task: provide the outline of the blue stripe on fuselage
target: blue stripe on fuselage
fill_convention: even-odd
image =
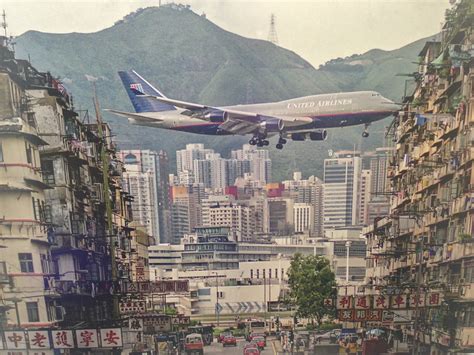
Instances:
[[[332,128],[344,126],[356,125],[373,122],[389,116],[392,112],[382,112],[377,112],[344,113],[341,114],[321,115],[313,117],[314,122],[303,126],[294,127],[295,130],[318,128]],[[189,125],[172,127],[171,129],[191,133],[211,135],[228,135],[232,134],[219,129],[220,123],[208,123],[200,123]]]

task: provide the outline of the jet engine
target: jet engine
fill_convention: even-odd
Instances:
[[[266,135],[267,133],[272,132],[279,132],[283,131],[284,127],[284,123],[283,120],[279,119],[279,120],[266,121],[262,121],[259,125],[259,133]]]
[[[325,130],[319,130],[321,131],[310,132],[309,135],[310,140],[315,141],[322,141],[326,140],[327,136],[327,131]]]
[[[219,111],[210,111],[204,115],[204,118],[210,121],[211,122],[223,122],[227,120],[228,114],[227,112]]]

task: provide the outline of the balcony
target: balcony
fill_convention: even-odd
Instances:
[[[76,295],[89,296],[93,297],[97,295],[110,295],[110,283],[103,281],[98,282],[86,281],[59,280],[56,280],[53,287],[56,292],[61,295]]]

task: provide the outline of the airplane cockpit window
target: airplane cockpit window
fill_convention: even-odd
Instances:
[[[382,95],[375,93],[374,93],[373,92],[372,97],[378,97]]]

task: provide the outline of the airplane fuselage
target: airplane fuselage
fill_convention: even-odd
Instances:
[[[326,94],[308,96],[276,102],[256,104],[228,106],[219,108],[247,112],[257,112],[261,115],[275,116],[284,118],[286,132],[293,132],[304,129],[319,129],[340,127],[370,123],[385,118],[397,110],[399,106],[374,91],[353,92]],[[211,122],[190,116],[185,109],[178,109],[173,111],[141,113],[145,116],[158,119],[157,121],[143,121],[130,118],[130,122],[134,124],[201,134],[219,135],[228,133],[219,129],[222,122]],[[303,118],[307,121],[303,123],[298,118]]]

